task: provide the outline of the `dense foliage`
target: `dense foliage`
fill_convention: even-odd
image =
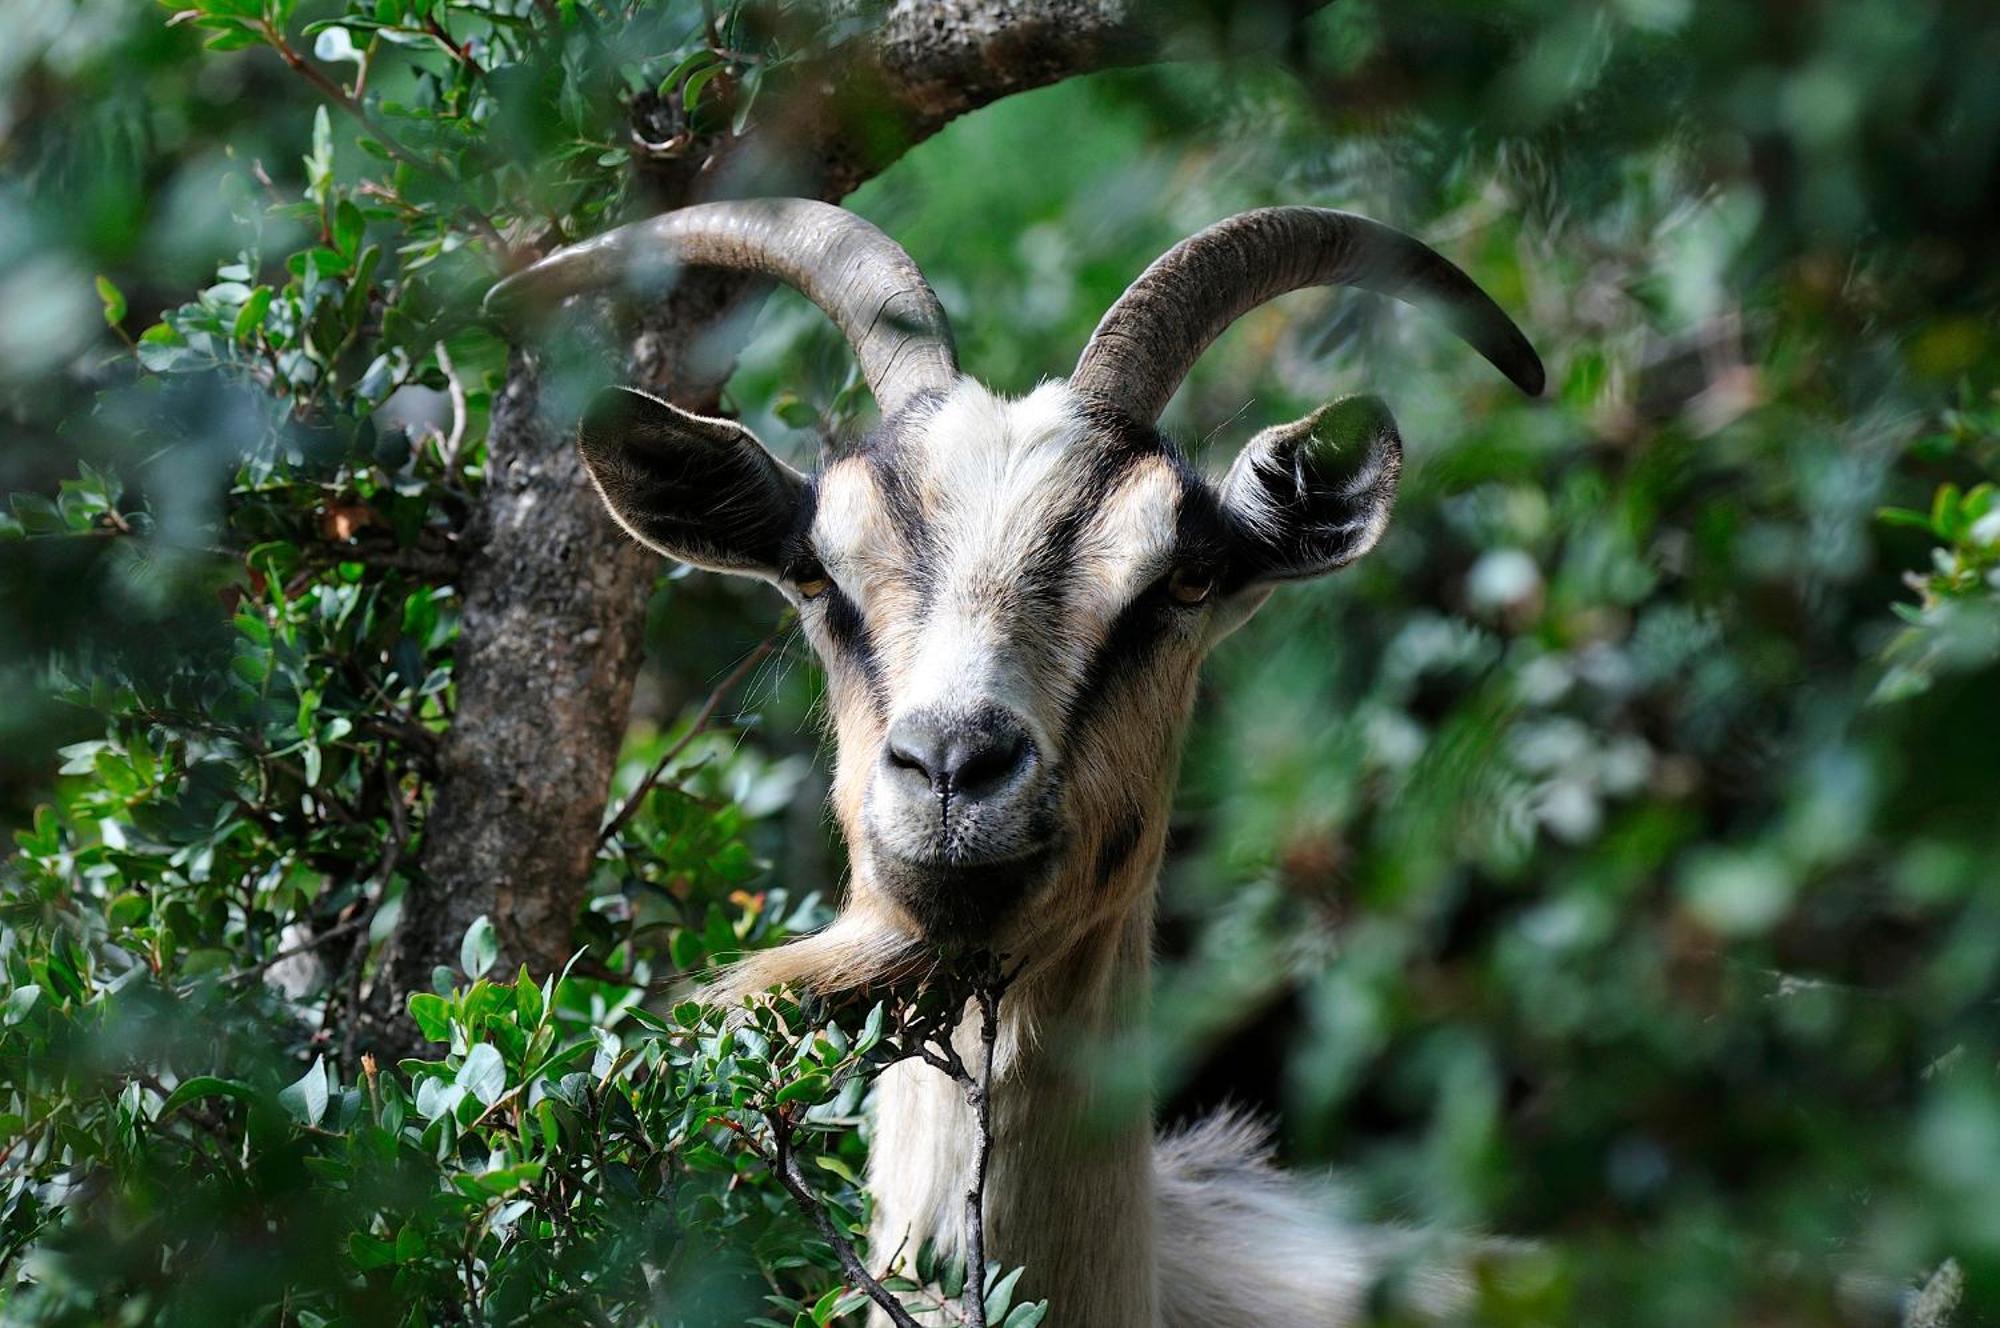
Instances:
[[[1365,384],[1397,411],[1411,459],[1390,539],[1349,574],[1282,592],[1210,665],[1163,894],[1164,958],[1149,1046],[1104,1049],[1109,1080],[1163,1091],[1169,1118],[1235,1099],[1274,1114],[1291,1161],[1337,1165],[1373,1214],[1536,1238],[1481,1306],[1498,1323],[1982,1323],[2000,1308],[2000,904],[1989,879],[2000,841],[2000,286],[1986,248],[2000,190],[2000,25],[1973,4],[1530,3],[1330,6],[1276,67],[1201,63],[1105,74],[999,104],[919,147],[851,201],[907,245],[954,310],[967,369],[1005,390],[1057,373],[1131,274],[1178,236],[1233,209],[1282,200],[1352,207],[1425,234],[1518,311],[1551,365],[1553,401],[1524,405],[1437,329],[1376,299],[1296,296],[1245,319],[1200,366],[1167,421],[1210,466],[1253,430]],[[777,1134],[797,1128],[816,1200],[839,1230],[859,1224],[865,1081],[913,1038],[911,1010],[765,1008],[743,1029],[685,1000],[690,975],[823,921],[840,872],[820,814],[811,675],[766,597],[701,576],[662,579],[644,684],[566,973],[493,972],[490,928],[477,924],[427,993],[380,983],[452,724],[460,558],[508,348],[476,302],[510,262],[648,206],[647,173],[707,136],[757,133],[793,60],[841,57],[867,13],[495,0],[192,0],[180,11],[82,3],[8,13],[0,245],[9,515],[0,516],[0,814],[16,831],[0,880],[0,1321],[27,1323],[855,1322],[860,1305],[821,1226],[773,1172]],[[800,456],[857,409],[845,348],[798,299],[774,296],[756,325],[730,404]],[[902,1251],[913,1298],[958,1296],[966,1272]]]

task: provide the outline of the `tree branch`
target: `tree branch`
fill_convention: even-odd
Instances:
[[[838,199],[959,116],[1006,97],[1107,68],[1142,63],[1157,57],[1157,37],[1118,0],[896,0],[871,36],[808,62],[793,81],[784,120],[768,128],[815,156],[821,162],[822,198]]]
[[[874,64],[884,89],[905,114],[905,127],[924,138],[960,115],[1017,92],[1046,86],[1080,74],[1151,59],[1156,51],[1156,35],[1134,19],[1130,6],[1117,0],[897,0],[873,41]]]

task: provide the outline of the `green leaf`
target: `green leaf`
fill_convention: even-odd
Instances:
[[[863,1053],[873,1049],[881,1040],[886,1016],[885,1003],[878,1002],[871,1009],[866,1018],[863,1029],[855,1045],[856,1052]]]
[[[1024,1270],[1017,1267],[999,1278],[987,1292],[984,1299],[985,1312],[989,1322],[1000,1318],[1008,1312],[1014,1289]]]
[[[794,428],[805,429],[815,428],[821,423],[818,410],[792,393],[784,393],[773,404],[772,410],[782,422]]]
[[[330,115],[325,105],[316,109],[314,117],[311,149],[305,160],[308,185],[307,194],[317,203],[324,205],[332,184],[334,154]]]
[[[48,957],[46,977],[56,996],[63,1000],[82,1000],[87,994],[84,974],[87,961],[67,933],[59,934]]]
[[[116,328],[123,322],[128,310],[126,298],[115,284],[101,274],[95,278],[96,290],[102,303],[103,315],[108,326]]]
[[[700,69],[687,78],[682,90],[682,100],[684,109],[691,112],[699,106],[702,92],[706,85],[718,75],[726,72],[726,65],[716,64]]]
[[[342,199],[336,207],[332,227],[332,236],[335,249],[351,262],[358,257],[365,228],[365,219],[357,206],[350,199]]]
[[[523,964],[519,970],[514,988],[517,1009],[522,1025],[531,1028],[540,1023],[544,1008],[541,993]]]
[[[323,1056],[316,1058],[311,1068],[299,1079],[278,1094],[279,1102],[293,1118],[309,1125],[318,1125],[325,1111],[329,1098],[329,1088]]]
[[[504,1195],[539,1181],[544,1171],[544,1164],[536,1161],[524,1161],[507,1166],[494,1168],[471,1177],[479,1189],[493,1195]]]
[[[821,1155],[814,1159],[818,1166],[851,1184],[859,1185],[861,1181],[850,1165],[840,1158],[829,1155]]]
[[[66,524],[54,501],[40,494],[23,492],[13,494],[10,499],[11,510],[26,532],[32,535],[39,535],[63,533],[66,529]]]
[[[1001,1328],[1036,1328],[1045,1318],[1048,1312],[1049,1302],[1042,1301],[1017,1305],[1007,1316]]]
[[[403,1263],[413,1262],[422,1257],[426,1248],[423,1236],[414,1223],[406,1223],[397,1233],[394,1248],[396,1260]]]
[[[107,904],[105,911],[107,921],[111,926],[119,928],[129,927],[144,919],[149,912],[150,904],[147,896],[137,891],[128,890],[120,893]]]
[[[1877,519],[1888,525],[1911,527],[1930,531],[1932,527],[1931,518],[1924,513],[1908,509],[1889,507],[1878,508],[1876,513]]]
[[[479,978],[491,968],[498,956],[497,934],[489,916],[482,914],[473,921],[462,940],[460,955],[460,969],[470,978]]]
[[[435,1042],[450,1041],[451,1003],[441,996],[429,993],[413,993],[408,1000],[408,1010],[427,1040]]]
[[[1951,539],[1956,525],[1961,491],[1955,483],[1945,483],[1936,490],[1931,513],[1931,527],[1942,539]]]
[[[398,1261],[396,1247],[385,1241],[366,1233],[356,1232],[350,1235],[348,1241],[348,1256],[358,1269],[364,1271],[391,1266]]]
[[[270,287],[259,286],[255,288],[238,313],[232,328],[233,339],[239,342],[247,341],[262,325],[272,301],[274,292]]]
[[[712,50],[703,47],[692,52],[677,63],[669,73],[662,78],[657,88],[657,94],[663,98],[670,96],[694,71],[719,59]]]
[[[163,1117],[192,1102],[215,1097],[227,1097],[247,1103],[255,1101],[257,1093],[249,1084],[210,1075],[193,1076],[181,1082],[166,1099],[158,1114]]]
[[[229,51],[238,50],[261,44],[263,40],[262,35],[253,29],[245,28],[236,28],[231,30],[220,32],[203,44],[207,49],[219,51]]]
[[[7,997],[4,1014],[4,1025],[9,1026],[17,1025],[27,1017],[42,995],[42,987],[33,983],[26,983],[14,989]]]
[[[491,1106],[506,1089],[506,1072],[503,1059],[498,1049],[491,1044],[483,1042],[472,1046],[453,1081],[486,1106]]]
[[[707,959],[700,935],[690,929],[678,929],[672,935],[669,942],[669,956],[676,968],[684,972],[692,972],[702,967]]]

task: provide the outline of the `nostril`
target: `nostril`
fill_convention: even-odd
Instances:
[[[919,753],[892,740],[887,746],[887,757],[892,766],[913,771],[930,778],[930,771],[923,758]]]
[[[929,784],[935,785],[948,776],[947,763],[949,749],[943,732],[940,727],[921,718],[904,718],[891,727],[885,746],[885,757],[891,768],[913,772]]]
[[[975,797],[1004,783],[1022,764],[1027,751],[1025,735],[1017,731],[981,733],[978,739],[953,752],[957,759],[950,775],[953,784],[966,795]]]

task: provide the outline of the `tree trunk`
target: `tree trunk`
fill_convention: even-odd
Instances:
[[[625,536],[605,513],[570,443],[571,422],[549,409],[537,357],[517,350],[493,413],[486,483],[465,541],[461,633],[455,661],[458,708],[445,740],[420,858],[375,996],[385,1042],[406,1041],[396,1030],[408,993],[429,989],[434,966],[455,966],[464,930],[482,913],[493,919],[500,942],[499,973],[523,963],[539,975],[560,967],[571,951],[571,928],[588,882],[608,790],[642,653],[643,610],[659,560]],[[1139,56],[1147,43],[1119,6],[1088,0],[904,0],[891,8],[872,42],[798,65],[787,106],[759,129],[764,159],[791,167],[792,190],[836,200],[956,116],[1006,95]],[[698,351],[745,289],[739,278],[692,273],[624,348],[627,378],[691,410],[713,412],[730,363]],[[684,158],[646,185],[662,207],[697,201],[696,183],[721,177],[715,158],[697,173]],[[740,161],[741,140],[715,146]]]
[[[524,962],[538,972],[563,963],[576,889],[590,869],[598,823],[641,650],[642,606],[658,560],[645,549],[621,538],[585,481],[574,449],[562,445],[562,429],[541,410],[540,372],[529,356],[517,350],[492,417],[486,485],[468,539],[460,638],[455,659],[458,710],[440,749],[436,797],[427,822],[419,881],[411,884],[396,941],[394,985],[403,992],[428,989],[432,965],[454,961],[457,939],[482,912],[493,917],[506,963]]]
[[[481,913],[491,917],[499,937],[502,974],[522,963],[537,974],[559,969],[571,953],[571,928],[588,879],[643,646],[644,611],[661,560],[618,529],[587,480],[567,421],[549,408],[538,358],[517,349],[492,414],[486,482],[465,541],[460,637],[456,653],[457,709],[440,749],[436,796],[426,824],[419,872],[409,887],[390,959],[390,984],[398,998],[430,987],[433,967],[455,965],[461,936]],[[716,365],[703,344],[746,286],[736,277],[707,273],[680,283],[663,308],[650,312],[626,351],[623,377],[695,411],[715,413],[729,364]]]

